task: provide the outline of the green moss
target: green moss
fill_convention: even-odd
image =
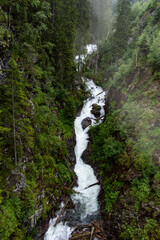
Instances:
[[[123,224],[123,232],[121,232],[120,237],[121,239],[125,240],[129,239],[136,240],[136,239],[145,240],[153,239],[158,240],[159,236],[158,225],[156,220],[148,218],[147,220],[146,218],[146,223],[143,228],[138,227],[136,223],[136,219],[135,221],[134,219],[130,225],[125,224],[124,226]]]

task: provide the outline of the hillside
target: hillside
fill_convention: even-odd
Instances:
[[[75,176],[70,166],[68,148],[73,131],[73,125],[77,108],[80,106],[84,97],[83,84],[79,84],[74,60],[76,52],[75,45],[80,18],[81,9],[74,0],[65,1],[35,0],[31,1],[25,0],[12,1],[8,0],[4,1],[0,0],[0,103],[1,107],[0,112],[0,224],[0,240],[17,239],[31,239],[37,232],[38,236],[45,232],[52,214],[52,209],[56,208],[62,197],[71,194],[65,186],[70,186]],[[36,226],[41,227],[39,220],[48,223],[41,230],[35,231]]]
[[[160,240],[160,81],[160,2],[156,0],[60,0],[0,0],[0,240],[42,240],[48,228],[51,238],[56,226],[61,236],[62,230],[73,232],[73,236],[63,237],[63,240],[73,239],[81,234],[86,234],[85,239],[93,240],[97,233],[101,240],[105,235],[108,240]],[[77,124],[79,140],[78,147],[74,149],[77,139],[74,130],[74,121],[81,113],[83,101],[85,106],[88,100],[88,108]],[[92,43],[96,50],[79,63],[78,72],[75,59],[80,59],[80,55],[86,53],[85,45]],[[89,129],[90,141],[87,150],[83,145],[87,145],[89,138],[86,131],[93,121],[94,126]],[[77,167],[77,175],[73,170],[76,163],[76,150],[80,163]],[[56,219],[58,209],[64,210],[65,214]],[[99,101],[105,106],[105,115],[102,107],[98,105]],[[107,92],[105,101],[102,87]],[[78,185],[78,173],[81,179],[81,185]],[[97,199],[100,187],[99,206]],[[49,219],[54,219],[55,226],[51,223]],[[85,162],[93,167],[95,172],[90,166],[86,166]],[[91,88],[86,88],[87,81]],[[92,193],[97,188],[94,198]],[[99,99],[102,94],[104,99]],[[70,198],[72,194],[76,195]]]
[[[101,83],[107,89],[106,106],[106,118],[103,124],[92,129],[90,133],[92,139],[92,143],[91,147],[93,152],[91,158],[94,163],[99,165],[99,176],[103,184],[100,199],[102,215],[104,220],[104,226],[108,239],[159,239],[160,225],[159,219],[160,214],[159,210],[160,198],[160,133],[160,120],[159,116],[160,108],[160,97],[159,93],[160,87],[160,64],[160,37],[159,33],[160,27],[159,23],[160,17],[160,5],[159,1],[147,1],[142,4],[138,2],[128,8],[127,16],[121,8],[117,9],[116,20],[114,24],[113,30],[105,41],[100,45],[98,60],[98,72],[96,73],[94,69],[96,57],[89,61],[93,70],[87,73],[93,76],[97,82],[102,79]],[[119,25],[123,19],[123,25]],[[119,1],[124,3],[128,1]]]

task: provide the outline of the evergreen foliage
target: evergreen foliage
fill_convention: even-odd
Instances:
[[[78,28],[78,21],[83,20],[82,14],[82,9],[79,9],[79,5],[83,5],[84,1],[68,0],[49,0],[45,1],[41,0],[20,0],[16,1],[8,0],[4,1],[0,0],[0,48],[1,52],[0,57],[0,103],[1,107],[0,112],[0,183],[0,239],[4,240],[13,239],[21,240],[26,239],[31,239],[28,232],[32,224],[45,216],[51,208],[56,207],[61,196],[70,193],[63,186],[71,183],[73,179],[73,174],[68,167],[69,166],[66,139],[72,135],[76,108],[80,105],[83,98],[83,90],[77,80],[76,66],[74,61],[76,52],[75,47]],[[88,15],[88,24],[90,16]],[[82,22],[80,24],[82,29]]]
[[[159,114],[159,101],[158,94],[160,73],[159,75],[159,55],[160,51],[159,46],[159,1],[138,1],[133,5],[128,1],[118,1],[115,18],[112,31],[105,40],[101,43],[100,50],[97,76],[104,80],[100,83],[108,90],[107,103],[107,112],[104,123],[91,129],[90,133],[92,141],[92,154],[91,159],[99,165],[101,176],[103,180],[103,191],[105,198],[105,202],[106,218],[111,228],[120,239],[159,239],[159,211],[156,210],[160,202],[159,187],[159,163],[158,158],[160,151],[159,142],[160,144],[159,133],[160,129]],[[120,225],[117,229],[113,227],[111,221],[120,214]],[[115,108],[109,107],[115,104]]]

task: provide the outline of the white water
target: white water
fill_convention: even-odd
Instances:
[[[90,54],[91,54],[97,50],[97,45],[95,44],[88,44],[90,45],[86,45],[85,50],[86,50],[86,54],[78,55],[75,57],[75,61],[77,64],[77,69],[78,71],[78,66],[79,64],[79,69],[81,69],[82,65],[83,62],[84,64],[85,59],[89,53]]]
[[[79,209],[80,213],[80,219],[82,220],[89,216],[89,215],[93,215],[97,213],[98,209],[98,205],[97,198],[100,190],[100,186],[96,185],[90,188],[86,189],[85,188],[92,184],[96,183],[98,181],[95,175],[94,174],[93,170],[90,165],[84,164],[84,163],[81,157],[84,151],[87,147],[88,141],[88,133],[87,133],[90,127],[90,126],[83,130],[81,123],[86,117],[89,117],[92,121],[92,126],[96,124],[98,124],[97,123],[94,116],[91,112],[92,108],[92,104],[97,104],[101,106],[101,116],[104,116],[104,111],[103,107],[105,103],[104,101],[105,93],[104,93],[102,88],[95,85],[93,81],[89,79],[86,83],[87,87],[87,90],[90,90],[92,97],[85,101],[85,102],[82,110],[80,116],[76,118],[75,123],[76,144],[75,148],[76,162],[75,168],[74,170],[78,178],[78,186],[73,189],[82,194],[76,194],[72,195],[72,199],[75,205],[77,205]]]
[[[75,145],[76,164],[74,170],[77,176],[77,184],[78,186],[73,189],[80,193],[71,195],[71,198],[75,205],[75,209],[74,214],[78,219],[80,223],[84,221],[88,218],[97,214],[99,209],[97,198],[100,190],[100,186],[96,185],[85,190],[85,188],[92,184],[96,183],[98,181],[91,166],[84,163],[81,157],[84,151],[87,147],[88,141],[88,131],[90,126],[83,130],[81,123],[87,117],[91,118],[92,122],[91,124],[92,126],[100,123],[103,118],[97,122],[94,116],[91,112],[92,108],[92,104],[97,104],[101,106],[101,116],[104,116],[105,93],[101,87],[96,86],[92,80],[86,80],[86,90],[89,90],[91,94],[91,97],[85,101],[80,116],[77,117],[75,121],[76,147]],[[56,225],[56,227],[53,227],[63,206],[63,204],[58,213],[56,218],[50,220],[49,228],[45,235],[44,240],[68,240],[72,233],[74,229],[70,227],[65,223],[61,222]],[[89,46],[89,51],[91,48]]]
[[[68,240],[68,239],[71,234],[73,230],[73,229],[67,226],[67,224],[63,224],[61,221],[60,223],[55,226],[57,227],[53,227],[59,215],[63,208],[64,204],[62,203],[61,203],[60,209],[57,213],[55,218],[50,220],[49,225],[49,227],[45,235],[44,240]]]
[[[86,46],[87,54],[91,54],[97,50],[97,45],[95,44],[90,44]]]

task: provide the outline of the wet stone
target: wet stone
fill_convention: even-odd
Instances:
[[[92,107],[91,113],[97,118],[99,118],[101,113],[100,114],[101,106],[97,104],[93,104]]]
[[[84,119],[81,124],[83,129],[83,130],[89,126],[90,124],[91,126],[91,119],[88,117]]]

